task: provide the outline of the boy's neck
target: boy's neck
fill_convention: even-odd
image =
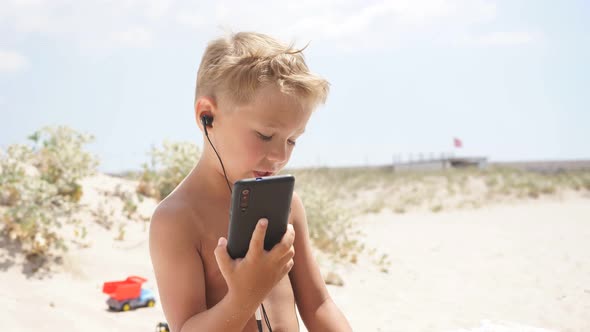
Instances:
[[[218,161],[217,159],[211,160],[205,153],[203,155],[189,175],[191,183],[195,185],[194,187],[200,191],[206,191],[209,197],[215,197],[226,198],[229,200],[231,196],[224,174],[218,170],[213,163]],[[229,185],[233,185],[231,181]]]

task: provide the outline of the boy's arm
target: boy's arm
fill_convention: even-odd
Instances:
[[[172,332],[183,331],[241,331],[257,309],[254,303],[250,309],[247,304],[227,296],[213,307],[207,310],[205,294],[206,293],[203,264],[194,239],[195,231],[191,228],[188,217],[182,218],[180,213],[168,206],[162,205],[154,212],[150,227],[150,253],[159,291],[160,299],[168,323]]]
[[[254,315],[256,309],[274,286],[290,271],[293,265],[293,243],[295,235],[293,228],[289,226],[280,243],[267,253],[264,249],[264,241],[268,223],[267,219],[261,219],[254,230],[246,257],[234,260],[227,253],[227,239],[220,238],[214,253],[219,269],[227,284],[228,290],[224,298],[214,306],[207,310],[205,280],[202,259],[197,249],[199,245],[192,237],[199,233],[194,227],[195,223],[185,214],[178,213],[178,209],[172,209],[161,204],[154,213],[150,228],[150,252],[164,312],[172,331],[242,331]]]
[[[317,331],[350,331],[352,330],[347,320],[332,300],[329,294],[312,251],[309,236],[306,216],[303,205],[299,197],[295,194],[291,205],[293,222],[296,236],[294,246],[295,247],[294,266],[289,274],[293,287],[298,309],[303,321],[310,332]]]

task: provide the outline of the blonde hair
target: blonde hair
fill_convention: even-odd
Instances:
[[[250,32],[239,32],[210,42],[205,51],[198,70],[195,95],[195,101],[202,96],[227,99],[236,104],[249,103],[259,88],[275,83],[282,93],[295,96],[302,99],[312,107],[325,103],[329,90],[329,82],[321,77],[311,72],[307,66],[302,51],[306,48],[294,50],[293,45],[286,45],[269,36],[263,34]]]

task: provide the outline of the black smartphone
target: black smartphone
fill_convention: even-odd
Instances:
[[[234,183],[231,202],[227,249],[230,256],[235,259],[245,257],[248,250],[253,232],[259,219],[267,217],[268,223],[264,243],[264,250],[271,250],[282,238],[287,228],[295,179],[291,174],[265,177],[244,179]]]

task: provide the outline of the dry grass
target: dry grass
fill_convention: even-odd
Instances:
[[[359,254],[367,252],[385,273],[390,265],[387,257],[383,257],[373,249],[365,247],[362,235],[354,220],[367,213],[378,213],[387,209],[399,214],[415,211],[428,211],[434,213],[456,209],[477,209],[487,205],[561,195],[571,192],[581,192],[590,194],[590,171],[572,171],[563,173],[537,173],[505,168],[492,168],[483,170],[475,169],[459,169],[425,172],[394,172],[385,168],[329,168],[289,170],[284,172],[296,175],[296,189],[304,202],[307,212],[312,241],[316,247],[338,261],[355,262]]]
[[[478,208],[485,205],[518,200],[537,199],[541,197],[556,196],[569,192],[590,192],[590,170],[553,173],[528,172],[514,169],[492,167],[484,170],[474,169],[454,169],[441,171],[419,172],[394,172],[386,168],[359,168],[291,170],[299,182],[312,181],[321,181],[323,187],[328,190],[336,205],[347,207],[353,215],[368,213],[378,213],[386,208],[398,214],[418,210],[426,210],[434,212],[451,209]]]

